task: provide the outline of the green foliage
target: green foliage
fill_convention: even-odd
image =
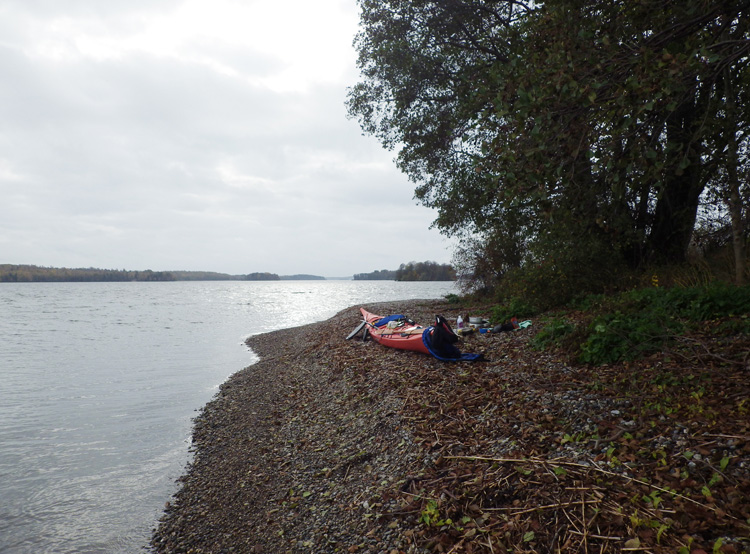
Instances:
[[[573,307],[578,310],[583,311],[593,311],[600,308],[606,300],[606,295],[602,294],[590,294],[572,303]]]
[[[574,326],[563,318],[557,317],[549,321],[534,338],[532,343],[535,347],[542,348],[565,346],[570,348],[573,340],[579,341],[576,349],[581,362],[595,364],[612,363],[622,360],[631,360],[663,348],[690,326],[704,326],[705,322],[720,318],[734,317],[732,329],[746,329],[750,308],[750,286],[738,287],[717,282],[707,286],[686,288],[676,287],[668,289],[656,287],[634,290],[614,296],[590,296],[581,302],[593,311],[584,323]],[[730,326],[724,325],[720,329],[727,330]]]
[[[110,282],[133,281],[168,281],[181,280],[171,272],[155,272],[151,270],[139,271],[117,270],[89,268],[62,268],[42,267],[30,265],[16,265],[2,264],[0,268],[0,283],[5,282]]]
[[[544,349],[553,346],[561,346],[563,341],[575,331],[575,325],[562,318],[558,317],[546,322],[541,330],[532,338],[531,343],[532,347],[539,349]]]
[[[429,527],[441,527],[445,525],[452,525],[453,521],[449,518],[443,519],[441,516],[438,503],[433,500],[429,500],[422,511],[420,516],[419,521]]]
[[[677,316],[693,321],[702,321],[720,317],[738,315],[750,313],[750,287],[738,287],[724,283],[719,282],[703,287],[683,288],[675,287],[666,292],[664,303],[672,308]]]
[[[461,297],[456,294],[452,293],[450,293],[446,295],[445,296],[446,301],[450,304],[460,304],[461,302]]]
[[[266,272],[255,272],[243,276],[243,280],[256,281],[277,281],[281,279],[279,275],[277,274]]]
[[[534,316],[538,311],[535,306],[531,304],[525,299],[517,297],[512,297],[506,302],[497,305],[493,308],[491,316],[491,321],[496,324],[508,321],[513,317],[526,318]]]
[[[619,313],[613,315],[600,318],[591,326],[588,339],[582,344],[580,358],[582,362],[597,364],[614,362],[620,360],[632,360],[647,352],[654,351],[666,343],[668,337],[661,322],[653,319],[648,315],[626,315]]]
[[[395,275],[395,280],[400,281],[454,281],[456,278],[456,274],[453,268],[448,264],[440,264],[430,261],[424,262],[411,262],[407,264],[401,264]]]
[[[717,330],[727,335],[750,335],[750,316],[744,315],[737,319],[731,319],[720,323]]]
[[[396,271],[383,269],[384,270],[378,270],[368,273],[363,273],[355,274],[353,277],[354,280],[396,280]]]
[[[613,258],[611,249],[605,244],[593,239],[587,240],[581,239],[576,245],[570,244],[564,248],[558,243],[554,246],[549,246],[549,254],[556,250],[556,255],[545,258],[542,262],[528,263],[521,267],[510,270],[501,279],[497,290],[500,298],[522,298],[537,311],[544,311],[568,304],[582,298],[589,297],[593,294],[607,292],[625,285],[630,274],[622,261]]]
[[[465,237],[459,242],[454,251],[453,263],[460,275],[459,284],[465,292],[490,293],[496,289],[507,273],[521,267],[526,251],[526,246],[522,233],[522,218],[523,212],[521,210],[509,214],[499,222],[494,222],[491,229],[484,225],[481,235]]]
[[[619,306],[615,311],[598,316],[589,326],[587,339],[581,346],[580,358],[582,362],[597,364],[614,362],[620,360],[632,360],[646,353],[661,349],[674,335],[683,331],[683,324],[675,318],[675,314],[667,302],[667,296],[657,288],[629,292],[618,299]]]
[[[486,289],[509,272],[524,267],[524,278],[503,283],[507,297],[530,297],[540,310],[556,298],[570,300],[607,285],[607,268],[683,261],[706,187],[725,192],[727,175],[750,165],[748,144],[732,145],[729,137],[746,135],[750,78],[745,48],[749,33],[741,3],[696,2],[558,1],[522,3],[499,0],[467,0],[459,2],[404,2],[400,0],[360,0],[361,26],[355,41],[362,80],[349,90],[347,108],[366,133],[377,136],[387,148],[398,148],[397,165],[416,183],[415,198],[438,213],[435,226],[449,236],[474,237],[461,255],[468,271],[462,272]],[[576,262],[596,243],[596,265]],[[727,222],[728,213],[721,203],[716,211]],[[735,104],[728,118],[728,89]],[[543,259],[554,269],[535,267]]]
[[[431,261],[424,262],[410,262],[407,264],[401,264],[398,270],[388,270],[384,269],[368,273],[360,273],[354,275],[354,280],[385,280],[408,281],[453,281],[457,278],[454,269],[448,264],[441,264]]]

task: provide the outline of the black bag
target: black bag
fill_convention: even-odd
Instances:
[[[452,329],[445,318],[440,315],[436,315],[436,320],[434,328],[436,332],[441,338],[441,342],[446,342],[450,344],[456,343],[459,339],[459,338]]]
[[[436,320],[429,337],[429,347],[435,356],[446,359],[456,359],[460,357],[462,353],[453,345],[458,341],[459,337],[454,332],[443,316],[437,315]]]

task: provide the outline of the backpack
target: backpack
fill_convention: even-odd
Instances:
[[[425,330],[422,336],[424,344],[432,355],[439,360],[448,361],[475,361],[484,359],[482,354],[477,354],[463,353],[454,345],[460,339],[454,332],[443,316],[437,315],[435,321],[435,325]]]
[[[446,342],[450,344],[456,343],[459,339],[445,318],[441,315],[436,315],[436,319],[434,328],[436,332],[440,338],[440,342]]]
[[[460,357],[462,353],[453,345],[458,341],[459,337],[454,332],[443,316],[437,314],[435,322],[429,337],[429,343],[428,347],[434,356],[444,359],[456,359]]]

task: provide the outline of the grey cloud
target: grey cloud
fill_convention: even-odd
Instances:
[[[130,14],[134,12],[160,12],[167,11],[184,3],[184,0],[128,0],[127,2],[92,0],[4,0],[4,8],[17,13],[27,14],[43,18],[61,17],[100,16],[120,16]]]
[[[347,82],[310,86],[306,92],[277,93],[257,84],[279,66],[273,53],[247,51],[217,43],[192,43],[181,60],[142,53],[98,61],[88,58],[57,60],[29,57],[13,40],[0,44],[0,195],[0,263],[29,263],[141,269],[199,269],[232,272],[264,271],[340,275],[398,266],[401,262],[425,259],[448,261],[450,254],[440,236],[427,229],[434,215],[412,201],[413,187],[393,166],[391,153],[383,152],[374,139],[362,137],[356,123],[345,118],[344,99]],[[34,2],[22,8],[39,15],[74,15],[98,9],[108,17],[130,9],[133,3],[102,7],[100,2]],[[200,59],[220,60],[233,74],[222,73]],[[173,8],[174,2],[154,3],[157,9]],[[152,3],[141,2],[135,7],[147,10]]]

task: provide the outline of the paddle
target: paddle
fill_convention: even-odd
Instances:
[[[363,320],[346,338],[346,340],[350,340],[352,338],[364,328],[367,323],[367,322]]]

